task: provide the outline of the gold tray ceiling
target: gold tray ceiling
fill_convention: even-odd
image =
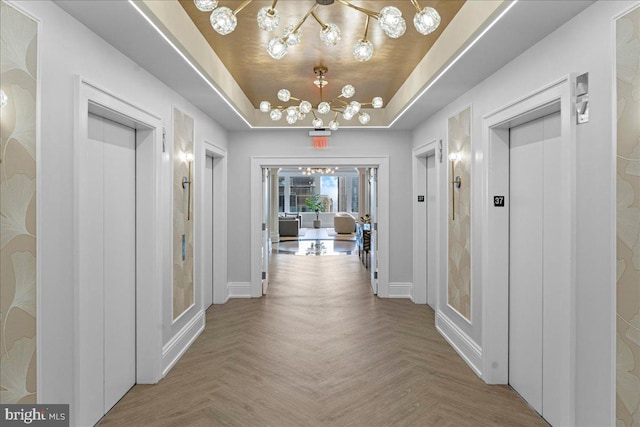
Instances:
[[[324,100],[330,99],[338,95],[343,85],[350,83],[356,88],[356,100],[367,103],[375,96],[381,96],[387,104],[463,5],[465,0],[419,1],[421,7],[432,6],[438,11],[442,19],[440,26],[434,33],[424,36],[417,32],[413,26],[414,8],[410,1],[352,1],[358,6],[377,11],[388,5],[397,6],[408,23],[406,33],[398,39],[391,39],[384,34],[375,19],[371,21],[368,38],[375,46],[373,58],[362,64],[352,57],[352,45],[363,36],[365,15],[341,4],[317,7],[317,15],[326,23],[336,23],[342,31],[342,41],[334,47],[324,46],[319,39],[320,25],[310,16],[302,26],[302,43],[290,48],[288,53],[281,61],[271,58],[265,48],[271,38],[281,35],[284,28],[297,22],[316,1],[279,0],[276,8],[281,16],[279,28],[269,33],[258,28],[256,18],[259,8],[271,5],[272,1],[255,0],[237,15],[238,25],[234,32],[223,37],[210,28],[209,13],[199,11],[191,0],[179,0],[182,6],[251,102],[257,109],[262,99],[278,104],[276,94],[279,89],[288,88],[294,96],[311,101],[315,106],[319,101],[319,89],[312,84],[315,77],[313,70],[314,66],[323,65],[329,69],[326,77],[330,84],[324,89]],[[242,1],[219,0],[219,5],[235,9]]]

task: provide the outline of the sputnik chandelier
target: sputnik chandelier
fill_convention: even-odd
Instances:
[[[402,12],[396,6],[386,6],[378,12],[357,6],[346,0],[337,0],[341,4],[349,7],[365,15],[364,36],[354,44],[352,52],[355,59],[362,62],[370,60],[374,51],[374,46],[367,38],[370,18],[376,19],[387,36],[394,39],[402,36],[406,30],[406,21],[402,16]],[[311,15],[321,27],[320,38],[323,43],[328,46],[335,46],[342,38],[341,30],[334,23],[324,23],[315,12],[319,5],[332,5],[335,0],[315,0],[315,4],[307,12],[296,24],[287,26],[282,35],[272,38],[267,45],[267,50],[271,57],[278,60],[282,58],[287,54],[289,48],[302,42],[300,28]],[[224,6],[218,7],[218,0],[194,0],[196,7],[202,12],[211,12],[210,19],[211,25],[215,31],[222,35],[226,35],[234,31],[237,25],[236,15],[254,0],[245,0],[234,10]],[[417,12],[414,17],[414,26],[418,32],[424,35],[430,34],[438,28],[441,20],[440,16],[434,8],[430,7],[421,8],[416,0],[410,0]],[[278,28],[280,17],[276,7],[278,0],[273,0],[272,5],[261,8],[257,16],[257,22],[260,29],[270,32]]]
[[[309,168],[311,167],[304,168],[300,167],[297,169],[302,171],[302,175],[313,175],[318,174],[322,175],[327,174],[333,174],[338,171],[339,167],[331,168],[330,167],[324,168]]]
[[[355,94],[355,89],[352,85],[348,84],[343,87],[340,94],[328,102],[323,100],[323,89],[329,82],[324,78],[328,68],[321,66],[316,66],[313,70],[317,77],[313,83],[320,88],[320,103],[315,107],[308,101],[297,98],[291,95],[290,91],[286,89],[279,90],[277,96],[280,101],[287,103],[293,100],[299,104],[274,106],[268,101],[261,101],[259,110],[264,113],[268,113],[273,121],[279,121],[284,114],[287,123],[294,125],[298,120],[304,120],[307,114],[311,113],[314,118],[312,122],[314,128],[319,129],[324,127],[324,121],[316,114],[325,115],[334,112],[334,117],[329,123],[329,128],[334,131],[339,129],[339,123],[337,119],[339,114],[347,121],[358,115],[359,122],[363,125],[369,124],[370,117],[368,113],[360,111],[362,106],[370,106],[377,110],[383,107],[383,99],[375,96],[370,103],[361,103],[355,100],[348,102],[344,99],[351,99]]]

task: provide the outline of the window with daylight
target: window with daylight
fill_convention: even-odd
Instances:
[[[355,168],[350,170],[340,170],[330,174],[303,175],[298,168],[280,169],[278,179],[278,212],[283,213],[293,213],[308,212],[309,209],[306,204],[306,200],[311,194],[319,193],[325,206],[324,212],[350,212],[358,215],[358,199],[359,183],[358,174]]]

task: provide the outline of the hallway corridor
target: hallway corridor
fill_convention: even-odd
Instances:
[[[379,299],[371,294],[367,273],[362,267],[357,256],[316,257],[274,255],[269,295],[260,299],[236,300],[208,309],[206,329],[169,374],[158,385],[136,385],[105,417],[99,425],[107,426],[314,426],[545,426],[545,422],[507,386],[487,386],[469,368],[434,328],[434,313],[430,308],[403,300]]]

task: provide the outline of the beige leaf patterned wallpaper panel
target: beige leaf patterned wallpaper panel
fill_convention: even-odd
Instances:
[[[193,182],[193,176],[189,176],[189,164],[192,160],[194,152],[194,119],[174,107],[173,116],[174,120],[173,157],[173,318],[175,319],[194,304],[194,292],[193,221],[194,186],[190,183],[183,188],[183,180],[185,176]],[[193,173],[193,166],[190,171]]]
[[[3,104],[0,108],[0,311],[0,403],[36,403],[36,397],[36,164],[37,37],[38,26],[36,22],[5,2],[0,2],[0,86]]]
[[[471,246],[470,227],[470,201],[471,189],[470,180],[471,144],[471,106],[448,119],[448,154],[457,153],[458,159],[453,164],[456,175],[452,175],[452,162],[449,160],[448,202],[448,304],[468,320],[471,320],[471,296],[470,291],[471,263],[470,250]],[[458,175],[462,183],[461,187],[454,189],[450,182]],[[452,203],[455,196],[455,207]]]
[[[640,6],[616,22],[617,107],[617,259],[617,331],[616,336],[617,364],[616,369],[617,395],[616,404],[617,426],[633,427],[640,426]]]

